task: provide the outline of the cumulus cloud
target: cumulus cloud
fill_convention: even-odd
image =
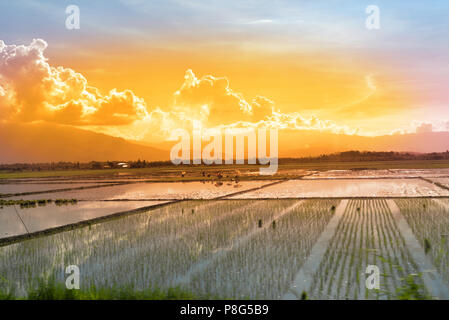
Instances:
[[[395,129],[391,131],[390,134],[391,135],[402,135],[406,133],[407,132],[403,129]]]
[[[421,123],[420,125],[416,127],[416,133],[424,133],[431,132],[433,131],[433,127],[432,123]]]
[[[174,112],[180,114],[184,114],[186,118],[192,118],[205,121],[211,125],[228,124],[237,121],[256,121],[263,120],[272,113],[273,102],[267,98],[259,96],[249,102],[239,93],[234,91],[230,88],[229,81],[226,77],[216,77],[209,75],[204,76],[198,79],[190,68],[186,72],[184,82],[179,90],[174,93]]]
[[[253,121],[257,121],[266,119],[273,114],[274,110],[274,105],[275,107],[274,101],[262,96],[258,96],[252,100],[251,107],[251,111],[252,119]]]
[[[421,121],[413,120],[407,125],[401,128],[397,128],[389,132],[390,135],[413,134],[417,133],[442,132],[449,132],[449,121],[445,120],[437,120],[431,121],[433,120]]]
[[[322,120],[314,116],[307,118],[302,116],[298,113],[293,113],[287,114],[279,112],[273,112],[273,116],[269,117],[269,122],[271,125],[271,127],[275,127],[281,129],[306,130],[313,130],[330,132],[338,134],[345,134],[352,135],[357,133],[359,129],[352,129],[347,126],[338,125],[328,120]]]
[[[415,121],[411,124],[415,128],[414,132],[418,133],[433,132],[440,132],[449,131],[449,121],[445,120],[438,120],[434,121],[428,121],[424,122],[420,121]]]
[[[283,113],[275,108],[275,102],[269,98],[259,95],[248,101],[243,95],[231,89],[229,81],[226,77],[217,77],[208,75],[198,78],[190,68],[186,72],[184,81],[179,90],[174,93],[174,106],[169,112],[173,118],[177,118],[185,122],[184,124],[191,125],[193,121],[201,121],[202,125],[209,128],[214,127],[223,128],[268,127],[282,129],[315,130],[330,131],[336,133],[354,134],[358,131],[344,126],[339,126],[329,121],[324,121],[315,117],[305,118],[298,113]]]
[[[130,90],[120,91],[113,89],[106,95],[101,94],[97,88],[88,85],[86,78],[81,74],[69,68],[51,66],[45,56],[45,51],[48,45],[43,39],[34,39],[30,45],[7,45],[0,39],[0,109],[7,119],[25,122],[39,120],[52,121],[60,123],[78,125],[124,125],[148,117],[145,101],[137,96]]]
[[[181,87],[174,93],[173,103],[163,110],[155,106],[150,112],[144,100],[138,97],[130,90],[118,91],[114,89],[104,95],[96,88],[89,85],[87,79],[81,74],[69,68],[51,66],[45,55],[47,44],[44,40],[36,39],[28,45],[7,45],[0,39],[0,110],[3,120],[30,122],[38,120],[85,127],[87,129],[133,140],[168,140],[178,128],[191,130],[193,123],[200,122],[203,128],[245,128],[266,127],[282,129],[313,130],[328,131],[339,133],[353,134],[357,131],[315,117],[305,118],[298,113],[283,114],[272,99],[259,95],[248,100],[244,95],[231,89],[229,80],[225,77],[206,75],[198,78],[191,69],[187,70]]]

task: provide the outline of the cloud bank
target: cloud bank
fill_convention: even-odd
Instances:
[[[123,125],[149,117],[144,100],[136,96],[130,90],[120,91],[113,89],[106,95],[102,95],[97,88],[88,85],[86,78],[82,75],[69,68],[51,66],[44,54],[48,45],[44,40],[34,39],[30,45],[7,45],[0,39],[0,108],[4,119],[26,122],[41,120],[74,125]]]
[[[172,117],[189,122],[200,120],[205,127],[269,127],[281,129],[318,130],[331,131],[337,133],[353,134],[357,131],[344,126],[339,126],[329,121],[321,120],[315,117],[305,118],[298,113],[283,113],[275,107],[275,102],[266,97],[259,95],[250,100],[246,99],[243,95],[231,89],[229,80],[225,77],[215,77],[209,74],[199,78],[189,68],[186,72],[184,81],[179,90],[174,93],[174,106],[168,110]]]
[[[282,113],[272,100],[261,95],[248,99],[242,94],[230,88],[230,82],[227,78],[208,75],[197,77],[191,69],[186,71],[184,81],[173,96],[173,102],[163,110],[158,107],[148,109],[145,101],[137,96],[130,90],[118,91],[114,88],[107,94],[103,94],[96,88],[89,85],[87,79],[81,74],[69,68],[50,65],[45,53],[48,45],[43,39],[35,39],[28,45],[7,45],[0,39],[0,109],[3,121],[29,122],[44,121],[84,127],[88,129],[130,139],[141,140],[169,139],[177,129],[191,129],[194,122],[200,122],[204,128],[249,128],[260,127],[284,129],[329,131],[336,133],[355,134],[356,130],[314,117],[304,118],[298,113]]]
[[[174,106],[172,111],[182,116],[184,114],[199,120],[206,121],[208,125],[213,126],[223,124],[230,124],[236,121],[250,121],[255,122],[265,119],[273,113],[274,102],[267,98],[260,96],[255,97],[250,103],[243,96],[243,95],[232,90],[229,85],[229,80],[225,77],[215,77],[211,75],[207,75],[198,80],[192,70],[186,70],[185,80],[181,87],[174,95]]]

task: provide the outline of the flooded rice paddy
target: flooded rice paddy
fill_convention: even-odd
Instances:
[[[59,190],[66,189],[83,188],[88,187],[101,186],[101,184],[95,183],[82,183],[74,182],[72,183],[14,183],[0,184],[0,195],[11,195],[25,193],[39,192]]]
[[[181,287],[196,293],[232,298],[281,299],[289,292],[296,275],[307,260],[314,246],[326,231],[330,220],[334,218],[342,200],[221,200],[181,202],[114,220],[0,247],[0,274],[20,292],[24,292],[31,286],[37,286],[36,278],[51,277],[63,283],[67,264],[79,266],[82,274],[80,285],[102,287],[114,286],[132,287],[136,289]],[[341,216],[323,255],[317,258],[319,267],[310,277],[310,286],[304,290],[313,299],[392,299],[408,274],[416,274],[420,271],[412,253],[409,241],[402,232],[386,200],[346,200]],[[421,208],[429,199],[395,200],[420,244],[427,238],[433,250],[428,253],[436,267],[438,276],[444,280],[438,285],[447,286],[449,282],[447,271],[449,267],[448,246],[440,238],[449,232],[449,209],[428,202],[429,220],[422,217]],[[365,289],[366,265],[377,265],[381,271],[380,284],[383,292]],[[417,279],[423,291],[432,294],[433,286],[426,287],[425,280]]]
[[[83,201],[75,204],[63,205],[58,205],[53,203],[29,208],[22,208],[18,205],[3,207],[0,211],[0,239],[5,237],[41,231],[106,216],[120,212],[124,212],[165,203],[164,201],[137,201],[115,202],[89,201]]]
[[[39,286],[39,279],[51,279],[64,284],[66,265],[77,265],[80,270],[80,287],[151,289],[182,288],[197,295],[241,299],[298,299],[305,294],[311,299],[399,299],[407,290],[407,282],[412,278],[418,297],[449,300],[449,191],[442,187],[445,178],[437,177],[440,186],[419,177],[423,171],[406,174],[417,174],[418,178],[350,179],[334,179],[336,173],[330,172],[327,179],[288,180],[272,185],[273,181],[251,181],[216,184],[196,182],[180,183],[135,183],[89,189],[45,193],[12,198],[23,199],[78,199],[74,204],[59,206],[53,202],[24,209],[17,205],[5,205],[0,211],[0,289],[15,288],[17,295],[22,296],[30,289]],[[379,270],[379,289],[366,288],[367,266],[376,266]],[[130,211],[122,216],[86,225],[76,223]],[[37,232],[67,226],[74,226],[48,235],[32,237]],[[26,234],[32,238],[10,243],[1,241]]]
[[[79,200],[121,200],[125,199],[130,200],[167,199],[210,199],[228,195],[234,193],[260,187],[273,182],[274,181],[243,181],[238,183],[229,181],[221,182],[175,182],[165,183],[161,182],[153,183],[139,183],[123,184],[115,186],[107,186],[100,188],[90,189],[74,190],[62,192],[52,192],[47,194],[31,195],[20,197],[16,197],[13,199],[32,199],[47,198],[52,199],[75,198]]]
[[[449,196],[449,190],[443,189],[433,184],[421,179],[351,179],[339,180],[333,179],[323,180],[291,180],[275,185],[258,190],[235,196],[235,198],[242,198],[242,197],[254,199],[261,198],[288,198],[303,197],[307,198],[318,197],[393,197],[403,196],[407,197],[428,196]]]

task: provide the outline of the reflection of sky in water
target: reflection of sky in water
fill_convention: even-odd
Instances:
[[[306,181],[296,180],[292,180],[276,185],[244,194],[235,196],[237,198],[296,197],[343,197],[364,196],[368,197],[385,196],[436,196],[440,195],[449,196],[449,191],[422,180],[418,179],[409,179],[405,180],[395,179],[378,179],[374,180],[360,179],[354,179],[350,180],[310,180]]]
[[[272,183],[274,181],[242,181],[238,184],[225,182],[218,187],[216,182],[212,183],[195,182],[165,183],[139,183],[90,189],[69,191],[35,195],[20,197],[20,199],[38,199],[43,198],[58,199],[68,199],[75,198],[79,200],[100,200],[123,199],[181,199],[186,198],[209,199],[252,188],[259,187],[266,184]]]
[[[229,232],[242,231],[236,237],[240,236],[249,227],[253,228],[256,224],[248,223],[248,216],[257,215],[271,215],[271,210],[266,211],[266,203],[258,202],[252,206],[250,201],[217,201],[205,202],[194,201],[177,203],[154,210],[94,225],[90,228],[81,228],[59,233],[45,237],[41,237],[0,248],[0,272],[6,279],[19,279],[19,287],[27,284],[26,279],[35,277],[43,272],[55,274],[60,281],[65,281],[64,266],[68,263],[79,266],[84,279],[91,279],[94,283],[104,285],[104,280],[112,281],[117,280],[123,283],[131,283],[148,288],[150,282],[168,285],[177,278],[172,275],[182,275],[202,257],[192,255],[192,251],[198,243],[197,233],[200,231],[204,233],[218,235],[217,230],[211,231],[213,225],[220,230],[225,226]],[[212,247],[202,254],[203,256],[222,244],[227,245],[233,237],[210,237],[217,240],[210,243]],[[217,216],[230,219],[230,223],[224,225]],[[10,257],[26,257],[19,260]],[[26,267],[30,265],[34,267],[30,270]],[[214,224],[209,223],[212,217]],[[191,213],[193,208],[195,214]]]
[[[0,193],[7,194],[13,194],[30,192],[47,191],[49,190],[66,189],[82,187],[97,185],[92,181],[94,183],[56,183],[46,184],[32,183],[10,184],[0,184]]]
[[[26,230],[16,213],[15,209],[12,205],[7,207],[3,207],[3,209],[0,209],[0,238],[4,237],[8,237],[12,236],[26,233]]]
[[[104,216],[119,212],[127,211],[157,204],[165,202],[157,201],[143,201],[127,202],[79,202],[75,205],[64,205],[60,206],[53,204],[49,204],[45,206],[21,209],[20,206],[15,206],[5,207],[0,210],[0,238],[20,234],[26,233],[25,228],[14,210],[18,212],[29,232],[34,232],[65,225]]]
[[[446,186],[449,187],[449,178],[433,178],[429,180],[433,180],[431,181],[436,182]]]
[[[430,177],[434,177],[449,176],[449,169],[391,169],[387,170],[329,170],[317,173],[310,176],[303,177],[305,179],[328,178],[380,178],[384,177],[387,178],[416,177],[421,176]]]

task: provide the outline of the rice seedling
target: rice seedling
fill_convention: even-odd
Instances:
[[[426,237],[424,240],[424,246],[425,254],[428,254],[431,249],[431,245],[429,240]]]
[[[78,200],[76,199],[56,199],[54,202],[55,204],[59,206],[73,204],[77,204],[78,202]]]
[[[36,192],[40,192],[58,190],[77,188],[90,187],[97,185],[97,182],[93,183],[81,183],[77,182],[65,183],[46,183],[38,182],[32,183],[26,182],[28,183],[12,183],[0,184],[0,195],[7,196],[24,194]]]
[[[370,199],[372,200],[354,200],[350,201],[340,221],[336,231],[318,269],[313,277],[313,281],[308,293],[313,299],[376,299],[393,298],[393,294],[387,292],[394,292],[399,285],[399,280],[407,274],[416,272],[416,267],[411,257],[385,200]],[[365,288],[365,270],[368,265],[377,265],[381,271],[381,285],[387,296],[381,296],[377,291],[370,291]],[[401,266],[395,269],[394,266]]]
[[[447,240],[447,234],[449,234],[449,201],[437,199],[398,199],[396,202],[402,213],[417,239],[421,244],[425,252],[431,259],[433,263],[446,283],[449,284],[449,248]]]
[[[265,228],[242,242],[237,243],[233,248],[212,262],[207,268],[198,270],[186,286],[195,292],[202,293],[217,294],[221,293],[232,298],[269,299],[280,299],[289,288],[296,274],[307,258],[315,242],[333,215],[330,207],[337,204],[340,200],[307,200],[276,220],[276,227],[275,231],[268,222]],[[281,202],[275,201],[268,202],[265,210],[274,211],[281,211],[275,206],[280,206],[288,208],[295,204],[296,200],[286,200]]]
[[[224,297],[206,296],[200,296],[177,287],[165,289],[137,290],[131,287],[125,287],[97,288],[94,286],[88,288],[77,290],[69,290],[63,284],[52,279],[40,279],[37,281],[39,285],[34,289],[30,288],[24,295],[20,296],[16,295],[14,291],[4,287],[0,287],[0,300],[14,300],[18,299],[41,300],[169,300],[224,299]]]
[[[17,205],[21,207],[19,208],[31,208],[36,207],[36,205],[40,206],[44,206],[52,202],[53,201],[49,199],[27,200],[10,200],[0,199],[0,207],[7,206],[15,206]],[[62,204],[74,204],[78,203],[76,199],[61,199],[58,201]]]
[[[418,274],[411,274],[406,277],[402,279],[402,285],[398,288],[396,290],[394,298],[398,300],[429,300],[433,298],[427,294],[426,290],[422,284],[422,280]]]
[[[0,247],[0,299],[13,298],[55,298],[60,299],[97,298],[132,298],[143,299],[177,297],[203,298],[214,297],[264,299],[280,299],[289,289],[296,275],[309,256],[313,246],[335,214],[339,199],[321,200],[231,200],[178,202],[146,212],[81,228]],[[385,200],[372,199],[368,200],[350,200],[319,266],[313,276],[311,288],[297,297],[303,299],[382,299],[423,298],[422,283],[408,249]],[[449,216],[446,209],[434,200],[397,200],[398,205],[424,248],[428,241],[428,254],[448,280],[448,252]],[[81,292],[68,294],[61,286],[65,283],[65,268],[69,265],[77,265],[81,272]],[[381,291],[367,290],[364,285],[366,265],[376,264],[381,270]],[[0,205],[45,205],[49,200],[0,200]],[[56,205],[77,204],[76,199],[54,199]]]
[[[228,247],[237,239],[257,228],[257,222],[259,218],[270,221],[276,210],[268,210],[264,202],[238,201],[205,202],[193,201],[175,204],[149,212],[61,233],[46,237],[38,238],[0,248],[0,274],[9,280],[14,279],[13,284],[19,294],[23,294],[31,288],[38,288],[37,278],[52,276],[59,282],[63,281],[65,266],[73,264],[79,266],[82,271],[82,285],[89,287],[93,285],[100,288],[108,288],[115,285],[122,286],[132,286],[137,290],[172,287],[195,265],[213,255],[215,251]],[[182,214],[182,209],[194,210],[195,214],[191,215]]]

